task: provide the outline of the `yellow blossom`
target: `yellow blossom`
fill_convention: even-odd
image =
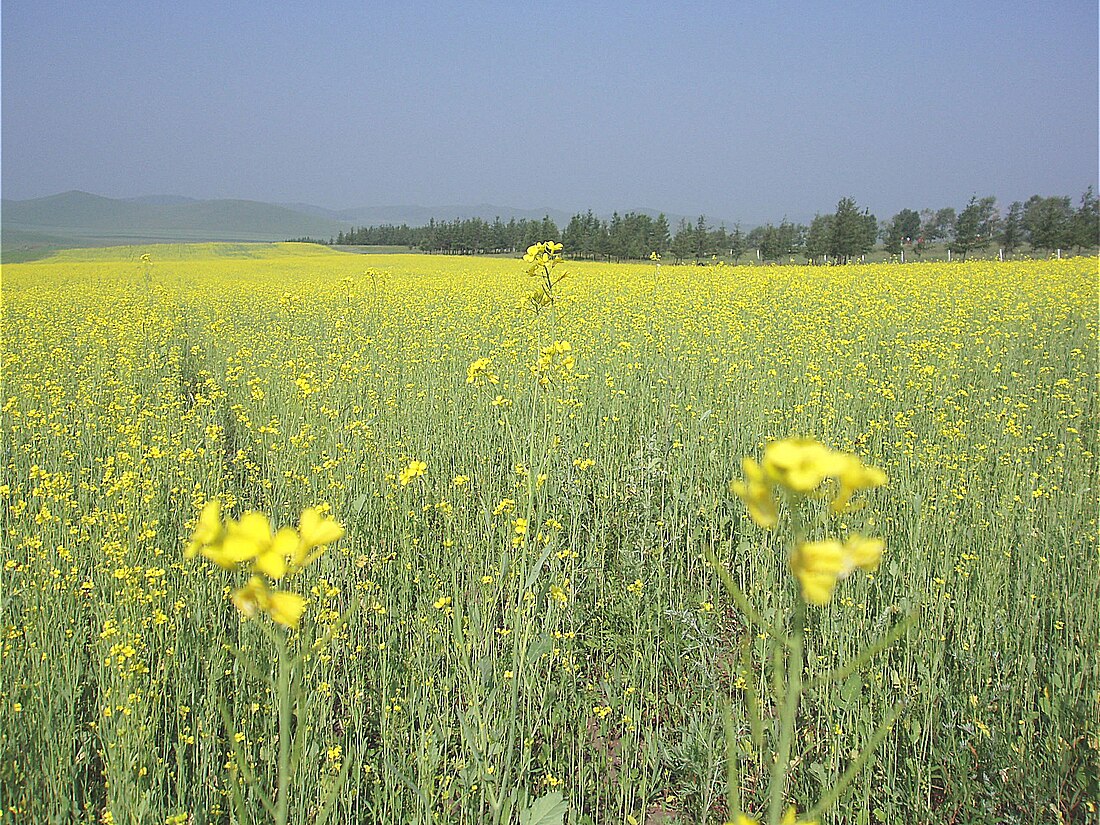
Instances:
[[[426,463],[422,461],[412,460],[407,467],[402,470],[398,476],[398,480],[401,486],[406,486],[415,479],[424,475],[427,469]]]
[[[778,511],[774,485],[766,480],[762,468],[751,458],[744,458],[743,463],[743,471],[746,478],[746,482],[734,481],[730,484],[731,492],[744,501],[754,522],[761,527],[768,529],[775,527],[778,521]]]
[[[877,569],[885,543],[878,539],[867,539],[855,534],[844,543],[834,540],[803,542],[796,547],[790,558],[791,569],[799,580],[804,601],[818,605],[825,605],[831,600],[837,581],[846,577],[857,567],[869,571]]]

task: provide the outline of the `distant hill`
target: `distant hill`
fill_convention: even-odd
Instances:
[[[526,209],[488,204],[427,207],[415,205],[383,206],[334,210],[303,203],[274,204],[248,200],[197,200],[176,195],[155,195],[123,199],[108,198],[78,190],[30,200],[3,200],[1,217],[6,258],[11,259],[18,244],[28,248],[106,245],[122,243],[228,241],[275,241],[308,236],[322,241],[355,227],[391,225],[425,226],[430,220],[447,221],[463,218],[540,220],[548,214],[561,230],[565,228],[574,213],[552,208]],[[670,227],[675,231],[681,215],[667,214]],[[636,209],[640,213],[656,217],[656,210]],[[711,215],[709,223],[716,227],[721,221]]]
[[[76,241],[101,242],[116,239],[120,241],[270,241],[305,236],[328,238],[349,227],[349,223],[294,211],[277,205],[245,200],[194,200],[164,196],[124,200],[108,198],[78,191],[71,191],[57,195],[22,201],[3,200],[1,217],[5,232],[31,232]]]

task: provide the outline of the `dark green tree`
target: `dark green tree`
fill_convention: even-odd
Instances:
[[[739,223],[735,225],[733,232],[730,233],[727,240],[730,255],[734,262],[737,263],[744,254],[746,247],[746,240]]]
[[[1019,247],[1025,242],[1025,231],[1023,223],[1023,204],[1019,201],[1015,201],[1010,206],[1001,224],[1001,230],[997,238],[1004,251],[1011,255]]]
[[[1043,197],[1034,194],[1024,205],[1023,223],[1030,245],[1035,249],[1051,251],[1057,249],[1069,248],[1073,244],[1072,225],[1073,211],[1069,197]]]
[[[845,263],[868,252],[873,248],[877,234],[877,219],[867,210],[860,212],[853,198],[847,197],[839,201],[833,220],[832,232],[828,244],[828,253],[836,257],[840,263]]]
[[[890,221],[883,229],[881,233],[885,250],[894,255],[901,255],[905,246],[911,246],[920,235],[921,225],[920,214],[913,209],[903,209],[892,217]]]
[[[664,213],[660,213],[654,223],[652,233],[648,245],[650,247],[649,252],[655,251],[662,255],[667,253],[671,244],[671,235],[668,220]]]
[[[947,247],[953,252],[958,254],[964,259],[969,252],[987,247],[992,240],[996,230],[997,216],[994,196],[984,197],[979,200],[976,196],[972,196],[968,204],[957,216],[954,227],[954,237]]]
[[[833,227],[835,216],[831,214],[825,215],[817,214],[811,222],[806,238],[805,247],[805,253],[812,263],[817,263],[820,258],[829,254],[830,244],[833,232]]]
[[[678,262],[682,262],[694,253],[695,241],[694,237],[695,233],[694,228],[686,219],[682,218],[679,223],[677,230],[672,240],[670,247],[671,252]]]
[[[1074,214],[1072,220],[1072,243],[1079,251],[1090,250],[1095,250],[1100,243],[1100,205],[1091,185],[1081,197],[1080,205]]]
[[[954,207],[945,207],[938,210],[923,210],[921,214],[922,222],[919,234],[926,244],[932,243],[943,240],[949,240],[956,220],[956,213]]]

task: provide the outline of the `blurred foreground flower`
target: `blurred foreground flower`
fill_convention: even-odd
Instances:
[[[278,624],[294,629],[298,627],[305,605],[304,597],[291,592],[272,589],[268,583],[294,574],[314,561],[333,543],[345,535],[344,528],[317,508],[307,508],[301,513],[298,530],[286,526],[274,533],[266,514],[252,511],[244,513],[239,520],[222,518],[220,500],[214,499],[205,505],[184,554],[188,559],[201,555],[223,568],[231,570],[246,566],[253,575],[245,586],[234,591],[230,598],[244,617],[250,618],[261,612],[267,614]]]
[[[855,533],[843,543],[836,540],[801,542],[791,554],[790,567],[800,582],[802,595],[805,601],[821,606],[827,604],[831,599],[837,582],[846,577],[857,567],[870,572],[877,569],[884,549],[884,542],[879,539],[866,539]]]
[[[731,481],[731,491],[745,502],[754,521],[765,529],[772,529],[778,523],[777,493],[780,489],[799,496],[831,496],[829,508],[832,513],[850,512],[862,505],[852,501],[857,492],[882,486],[888,479],[880,469],[863,464],[857,456],[832,450],[812,439],[790,438],[768,444],[761,464],[750,458],[743,459],[744,481]],[[825,487],[827,480],[832,482],[830,489]]]

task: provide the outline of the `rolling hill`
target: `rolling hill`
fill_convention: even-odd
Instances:
[[[92,243],[146,241],[270,241],[305,236],[327,238],[349,227],[349,223],[294,211],[277,205],[245,200],[173,200],[167,198],[113,199],[78,191],[71,191],[62,194],[22,201],[3,200],[2,219],[5,232],[32,233],[58,239]]]

